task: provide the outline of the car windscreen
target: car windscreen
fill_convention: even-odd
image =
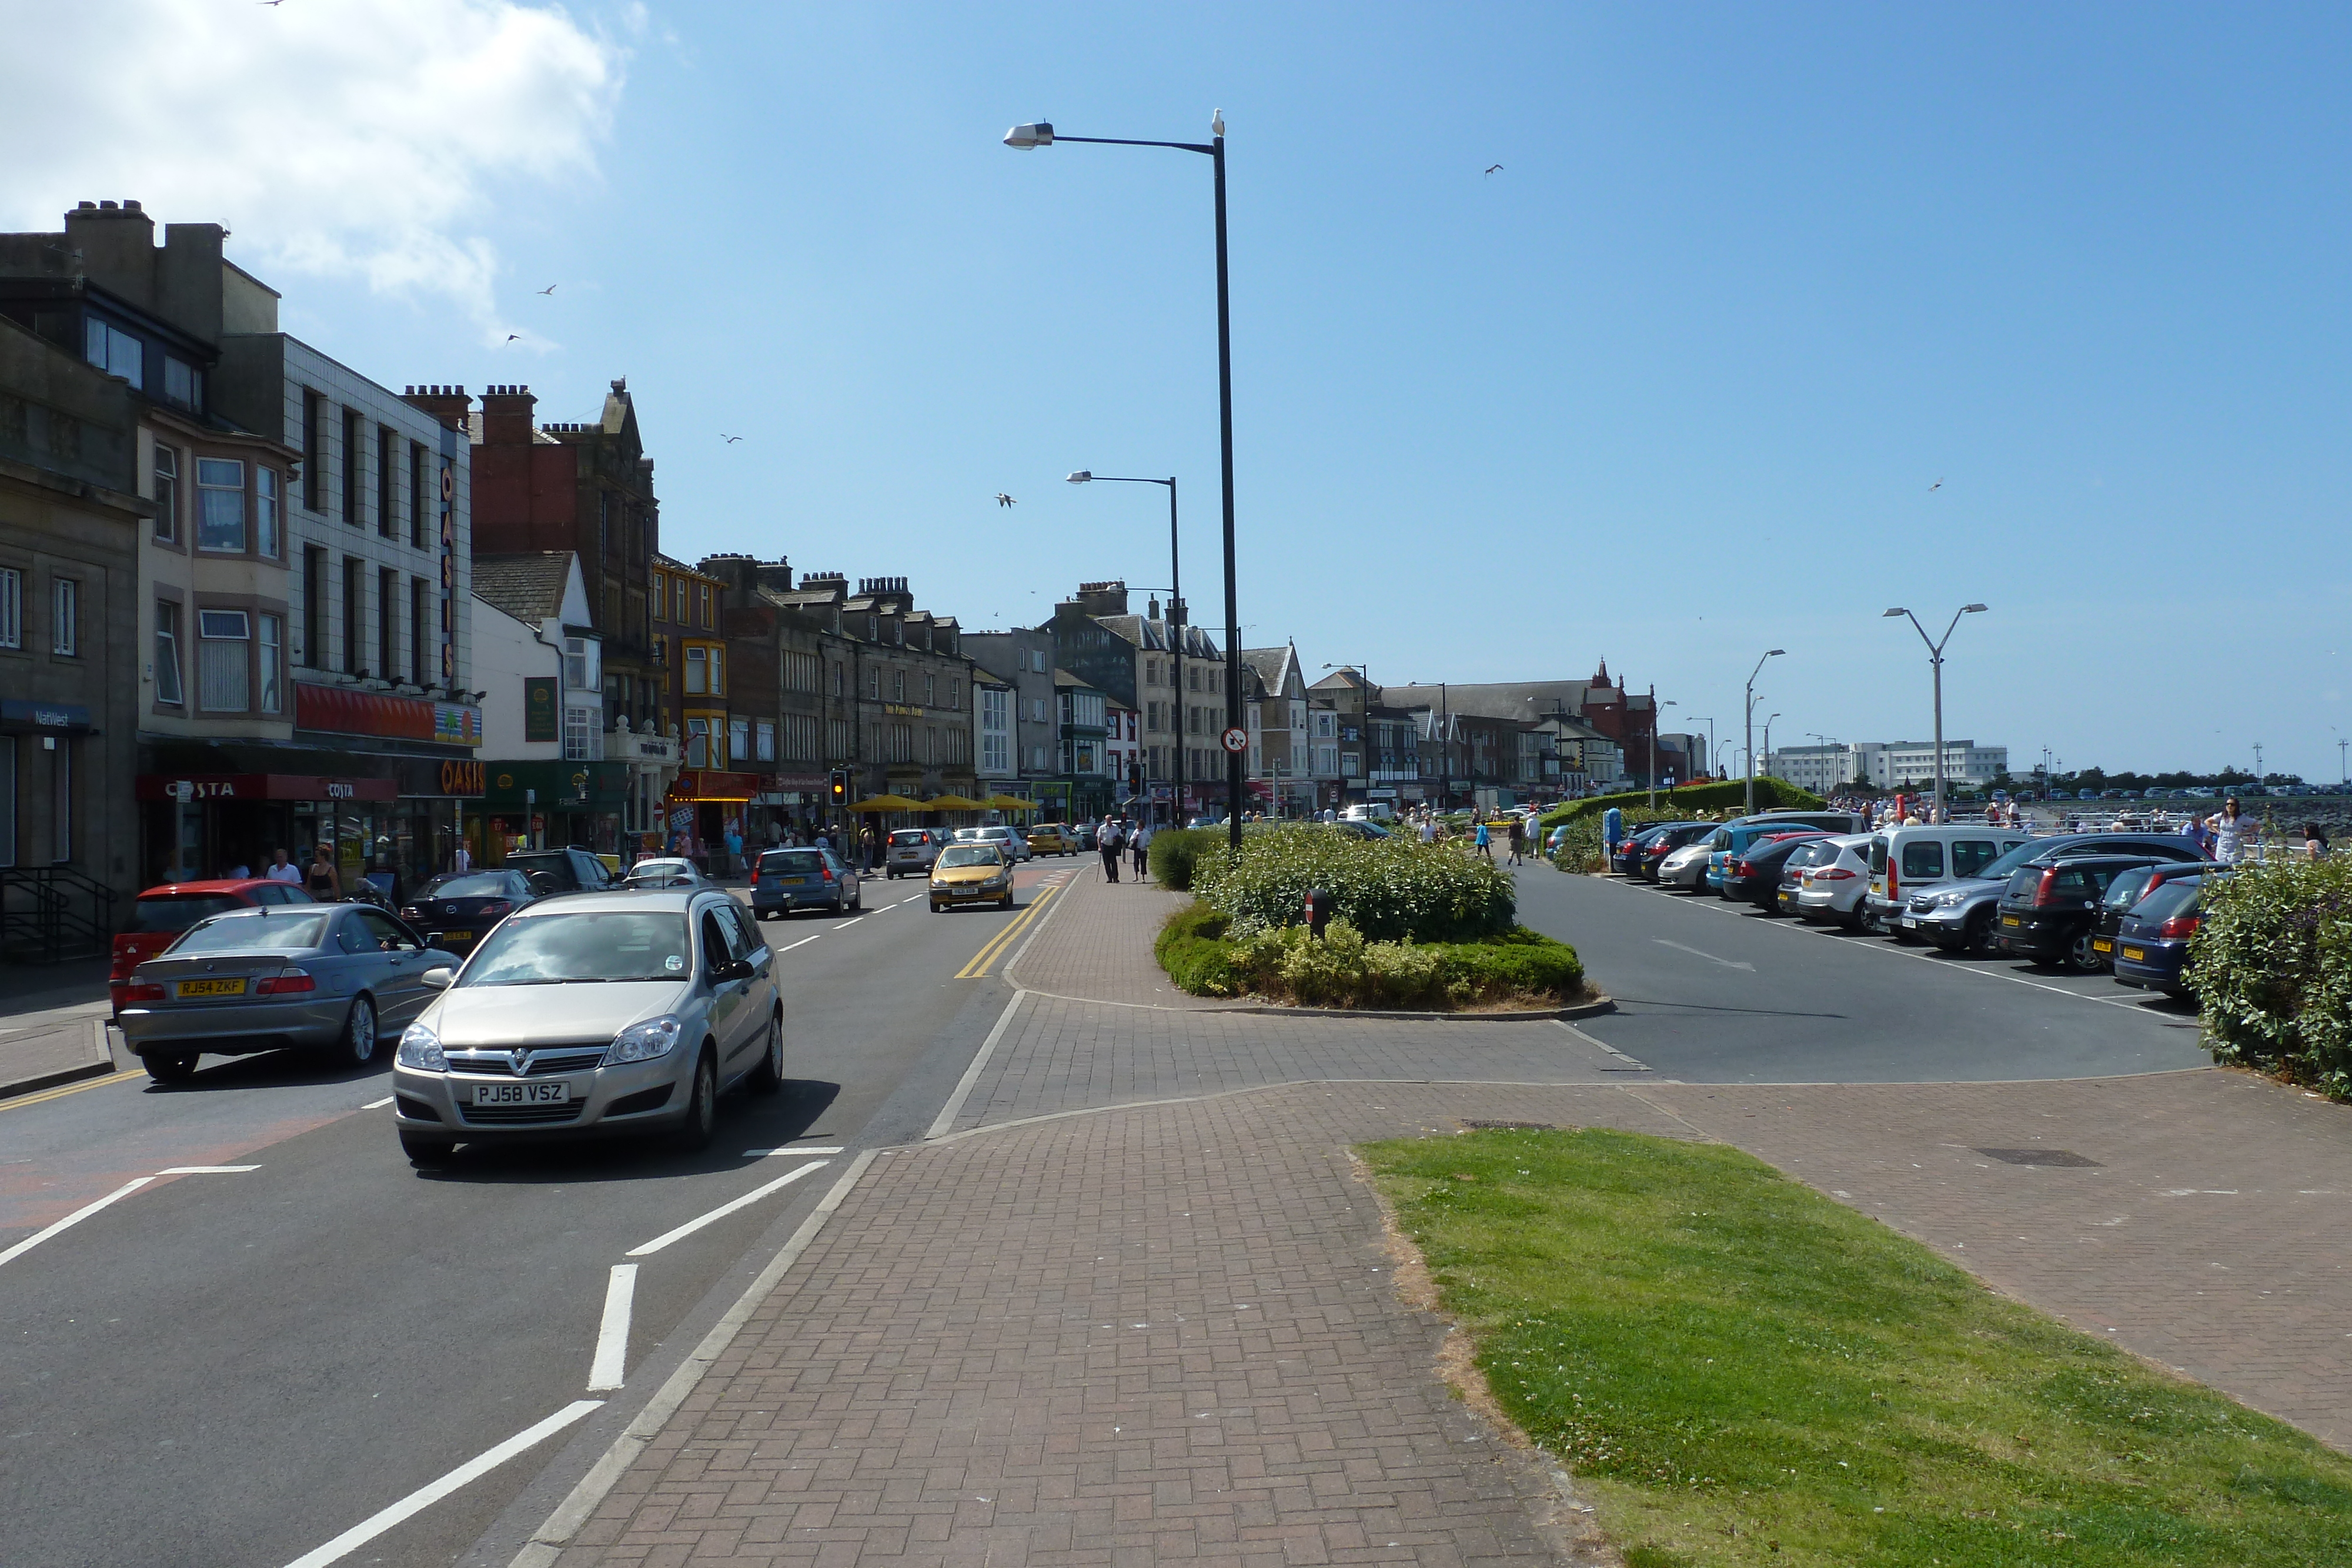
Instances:
[[[318,947],[329,917],[326,914],[269,915],[239,911],[213,919],[185,933],[167,952],[174,957],[210,953],[293,951]]]
[[[448,875],[435,879],[425,887],[419,896],[425,898],[455,899],[459,898],[500,898],[513,896],[513,890],[505,873],[471,873]]]
[[[2028,841],[2005,853],[1985,866],[1978,874],[1986,879],[2004,879],[2031,862],[2051,852],[2053,849],[2076,841],[2038,839]]]
[[[464,970],[460,984],[466,987],[623,981],[683,980],[688,974],[690,947],[685,915],[668,911],[636,910],[605,912],[569,911],[535,915],[525,913],[506,920],[482,943]]]
[[[761,857],[760,869],[763,873],[805,875],[821,873],[824,868],[824,852],[812,849],[770,852]]]
[[[128,930],[135,934],[179,933],[209,916],[245,906],[240,900],[223,894],[190,894],[138,899],[134,904]]]
[[[992,865],[1001,863],[1001,858],[992,848],[980,845],[957,845],[943,852],[939,862],[940,869],[974,865]]]

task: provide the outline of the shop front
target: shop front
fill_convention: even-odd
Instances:
[[[751,800],[746,839],[762,846],[789,839],[803,842],[826,823],[830,810],[828,794],[829,781],[824,774],[812,772],[786,772],[763,777],[763,789]]]
[[[629,762],[542,759],[481,764],[484,789],[467,841],[477,866],[492,867],[503,864],[508,854],[526,849],[577,846],[625,864],[635,845],[623,843],[623,821],[636,771]]]
[[[388,814],[399,797],[399,782],[391,777],[189,771],[141,773],[134,779],[135,795],[141,805],[148,883],[222,877],[243,866],[248,875],[260,875],[271,862],[273,850],[285,849],[292,864],[307,866],[320,841],[335,845],[335,860],[347,879],[371,872],[378,812]]]
[[[682,768],[664,799],[667,829],[663,852],[688,856],[712,875],[729,875],[740,869],[734,860],[745,841],[750,811],[760,796],[768,792],[769,775],[711,769]]]

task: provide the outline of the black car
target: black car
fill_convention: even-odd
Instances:
[[[1751,845],[1746,852],[1731,859],[1727,866],[1720,894],[1726,901],[1754,903],[1768,914],[1780,914],[1778,893],[1786,862],[1799,850],[1825,841],[1827,834],[1811,834],[1804,836],[1778,837]]]
[[[505,867],[523,873],[542,894],[608,891],[618,887],[619,881],[594,853],[575,845],[562,848],[523,852],[508,855]],[[551,887],[538,881],[541,875],[553,879]]]
[[[1645,844],[1641,858],[1630,864],[1630,873],[1655,883],[1659,867],[1668,854],[1710,831],[1717,824],[1706,822],[1684,822],[1664,825],[1654,829]]]
[[[540,895],[523,873],[510,866],[498,870],[449,873],[434,878],[415,894],[411,903],[400,911],[402,917],[425,936],[428,945],[454,952],[465,952],[513,911],[530,904]]]
[[[2095,948],[2100,901],[2119,873],[2151,863],[2150,856],[2143,854],[2074,857],[2020,868],[2010,875],[1996,905],[1995,938],[2001,953],[2040,963],[2063,963],[2082,973],[2098,973],[2105,962]]]
[[[1651,825],[1637,829],[1621,841],[1609,857],[1611,870],[1622,875],[1633,875],[1647,846],[1666,831],[1663,825]]]
[[[2115,936],[2114,978],[2122,985],[2159,991],[2175,998],[2187,998],[2191,993],[2181,978],[2192,936],[2201,922],[2200,907],[2205,878],[2177,878],[2152,892],[2124,916]]]
[[[2142,901],[2167,884],[2202,876],[2209,868],[2204,863],[2193,862],[2161,862],[2126,871],[2116,877],[2103,897],[2093,948],[2103,968],[2113,968],[2115,941],[2123,919]]]

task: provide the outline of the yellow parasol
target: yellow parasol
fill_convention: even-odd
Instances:
[[[919,811],[925,809],[924,803],[887,792],[850,805],[845,810],[855,812]]]
[[[976,801],[956,794],[950,793],[939,796],[922,803],[922,809],[929,811],[975,810],[987,809],[982,802]]]
[[[1033,810],[1036,809],[1036,801],[1001,793],[979,804],[981,809],[1002,810]]]

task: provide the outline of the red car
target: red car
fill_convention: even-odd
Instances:
[[[303,885],[256,878],[184,882],[151,888],[136,898],[127,927],[113,936],[109,987],[113,1013],[120,1015],[131,973],[140,963],[159,954],[192,925],[208,916],[236,907],[314,902]]]

